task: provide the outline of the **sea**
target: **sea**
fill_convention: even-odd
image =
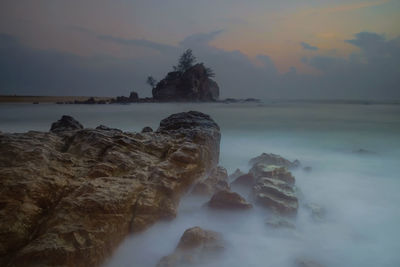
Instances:
[[[193,110],[209,114],[221,128],[221,140],[219,164],[232,173],[238,168],[245,173],[250,169],[249,159],[264,153],[278,154],[292,161],[298,159],[302,166],[293,172],[299,199],[299,211],[294,221],[295,229],[273,228],[265,223],[273,215],[256,205],[252,210],[239,212],[210,210],[204,206],[209,198],[186,195],[181,200],[177,217],[171,221],[157,223],[144,232],[127,237],[104,266],[109,267],[155,266],[161,258],[173,252],[186,228],[197,226],[222,233],[226,250],[211,261],[203,262],[200,266],[213,266],[230,267],[253,266],[294,267],[296,260],[313,261],[325,266],[356,267],[391,267],[400,266],[400,106],[396,104],[296,102],[275,101],[259,103],[146,103],[123,105],[116,104],[104,105],[86,105],[26,104],[6,103],[0,104],[0,132],[48,131],[51,124],[63,115],[71,115],[85,126],[93,128],[101,124],[126,131],[139,132],[145,125],[157,130],[160,120],[174,113]],[[324,215],[316,220],[307,206],[311,204],[319,206]],[[305,171],[302,167],[311,167],[311,171]]]

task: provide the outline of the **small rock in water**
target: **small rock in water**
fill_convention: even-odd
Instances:
[[[157,265],[157,267],[172,267],[187,266],[192,264],[197,265],[203,263],[209,262],[212,260],[212,256],[218,255],[224,248],[221,234],[210,230],[205,230],[199,227],[194,227],[186,230],[182,236],[177,247],[173,253],[167,256],[163,257]]]
[[[362,149],[354,150],[353,149],[353,153],[357,154],[366,155],[372,155],[377,154],[376,152],[364,149],[360,148]]]
[[[278,155],[270,153],[262,153],[260,156],[253,158],[249,161],[250,165],[254,165],[260,163],[262,163],[266,165],[274,165],[287,168],[292,169],[296,168],[300,166],[300,161],[296,160],[292,162]]]
[[[311,213],[312,218],[317,221],[320,221],[324,219],[326,214],[326,212],[324,208],[317,204],[313,203],[307,203],[306,205],[305,203],[305,208],[309,210]]]
[[[244,173],[238,168],[237,168],[234,173],[230,174],[229,176],[229,180],[233,180],[240,176],[244,175]]]
[[[237,209],[249,209],[253,206],[249,203],[242,197],[237,193],[235,192],[231,192],[226,190],[222,190],[214,194],[208,203],[208,206],[212,208],[219,209]]]
[[[303,168],[303,171],[307,172],[311,172],[312,171],[312,167],[308,166],[307,166]]]
[[[267,225],[272,227],[275,228],[284,228],[295,229],[295,225],[291,222],[287,220],[284,218],[276,216],[273,216],[273,217],[267,220],[266,223]]]
[[[298,259],[295,261],[296,267],[323,267],[325,266],[315,261],[306,259]]]

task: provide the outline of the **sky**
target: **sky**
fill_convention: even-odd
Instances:
[[[198,60],[214,70],[222,98],[231,97],[271,99],[400,99],[400,0],[298,0],[294,1],[248,0],[93,0],[0,0],[0,94],[109,96],[128,95],[130,91],[137,91],[141,97],[151,96],[151,89],[145,82],[149,74],[160,80],[167,74],[185,49],[191,48]]]

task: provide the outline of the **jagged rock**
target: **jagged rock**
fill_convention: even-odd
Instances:
[[[147,126],[143,128],[141,132],[144,133],[154,132],[153,131],[153,129],[151,127]]]
[[[251,173],[247,173],[249,174],[245,174],[238,177],[232,182],[232,186],[240,185],[241,186],[253,186],[255,182],[255,179],[253,174]]]
[[[63,115],[61,119],[56,122],[52,123],[50,131],[53,132],[58,132],[71,131],[76,130],[83,129],[83,126],[77,121],[72,117],[67,115]]]
[[[245,199],[238,194],[238,193],[225,190],[223,190],[214,194],[208,203],[208,206],[215,209],[232,209],[230,210],[239,209],[248,209],[252,208],[252,205],[248,203]]]
[[[288,168],[286,169],[291,169],[296,168],[300,166],[300,161],[296,160],[292,162],[278,155],[270,153],[271,154],[265,153],[263,153],[259,156],[251,159],[249,162],[252,166],[258,163],[262,163],[266,165],[273,165]]]
[[[175,218],[180,198],[190,187],[218,164],[220,133],[218,125],[208,116],[198,112],[174,114],[161,122],[158,131],[151,135],[113,131],[106,129],[83,129],[79,123],[70,117],[65,116],[59,121],[53,124],[51,132],[31,132],[20,134],[0,133],[0,187],[2,191],[0,198],[0,266],[99,266],[129,233],[141,231],[158,221]],[[69,131],[67,135],[60,131]]]
[[[168,73],[166,77],[158,83],[156,87],[152,89],[153,98],[157,101],[214,101],[218,99],[219,95],[219,88],[216,82],[210,79],[207,75],[207,71],[203,64],[197,64],[182,73],[176,71]]]
[[[238,168],[234,171],[236,172],[234,172],[228,176],[229,180],[232,180],[230,181],[234,180],[240,176],[244,175],[244,173]]]
[[[211,172],[207,179],[204,180],[197,183],[194,187],[192,191],[193,194],[202,195],[211,195],[221,190],[230,190],[230,187],[228,183],[228,177],[226,169],[220,166],[219,166],[214,169]]]
[[[253,195],[256,202],[257,203],[267,208],[280,215],[293,215],[297,214],[298,206],[298,200],[294,189],[295,179],[286,168],[272,165],[268,165],[258,162],[251,168],[250,173],[254,175],[256,183],[253,187]]]
[[[219,233],[212,231],[208,230],[204,230],[199,227],[194,227],[186,230],[182,236],[177,247],[174,252],[170,255],[163,257],[157,265],[157,267],[175,267],[191,265],[198,265],[202,263],[208,262],[212,260],[212,256],[222,252],[224,248],[223,244],[222,237]]]

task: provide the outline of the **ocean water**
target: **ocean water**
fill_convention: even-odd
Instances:
[[[208,198],[185,196],[181,201],[177,218],[173,221],[157,223],[145,232],[128,237],[104,266],[110,266],[155,266],[160,258],[172,252],[185,229],[196,226],[220,232],[224,237],[226,249],[217,259],[205,266],[251,266],[292,267],[296,259],[307,259],[316,261],[326,266],[371,267],[400,266],[400,105],[374,105],[295,103],[247,104],[152,104],[108,105],[0,104],[0,132],[24,132],[30,130],[48,130],[51,123],[65,114],[72,115],[86,127],[95,127],[102,124],[128,131],[140,131],[145,125],[157,129],[160,120],[173,113],[197,109],[208,114],[220,125],[222,134],[220,162],[231,174],[237,167],[245,172],[249,169],[248,160],[264,152],[278,154],[291,160],[299,159],[303,165],[312,167],[311,173],[300,169],[293,172],[300,197],[299,210],[295,223],[296,229],[274,229],[264,224],[271,215],[266,210],[258,208],[243,212],[217,212],[202,207]],[[325,210],[324,218],[316,221],[304,205],[315,202]],[[373,150],[374,154],[363,154],[353,153],[359,149]]]

